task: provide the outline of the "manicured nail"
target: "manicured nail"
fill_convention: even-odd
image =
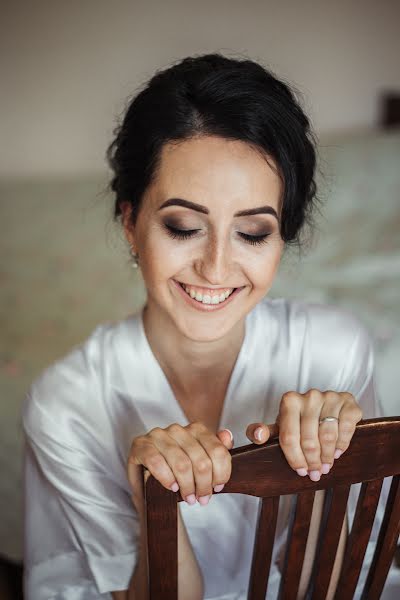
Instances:
[[[320,480],[320,476],[321,476],[319,471],[313,470],[315,471],[309,471],[309,476],[311,480],[316,482]]]
[[[170,489],[174,492],[177,492],[179,490],[179,486],[177,482],[175,482],[171,485]]]
[[[190,494],[185,498],[186,502],[190,505],[192,505],[196,504],[196,498],[195,494]]]
[[[198,499],[199,503],[203,506],[207,505],[210,499],[210,495],[205,495],[207,496],[200,496]]]
[[[213,488],[216,493],[221,492],[224,487],[225,484],[219,484],[217,485],[213,487],[215,488]]]
[[[233,442],[233,436],[232,432],[228,429],[225,429],[225,432],[226,430],[229,434],[231,438],[231,442]]]
[[[343,453],[343,451],[339,449],[336,449],[334,453],[334,459],[338,459]]]
[[[297,474],[302,477],[306,476],[308,473],[307,469],[305,468],[298,468],[300,469],[296,469]]]
[[[258,427],[255,431],[254,433],[254,437],[259,441],[263,440],[262,439],[263,432],[263,428],[262,427]]]
[[[328,474],[331,468],[331,465],[328,463],[322,463],[321,472],[323,474]]]

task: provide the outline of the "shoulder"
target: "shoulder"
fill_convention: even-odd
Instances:
[[[61,431],[66,427],[71,430],[75,422],[74,416],[78,415],[81,422],[90,422],[90,415],[95,415],[100,418],[103,410],[104,388],[104,381],[111,366],[111,355],[130,318],[119,321],[103,323],[97,326],[85,341],[73,347],[69,353],[57,360],[42,371],[36,378],[30,386],[23,405],[22,418],[25,431],[33,435],[44,429],[50,424],[57,425],[57,430]]]
[[[335,348],[340,352],[347,350],[357,342],[361,346],[369,347],[371,343],[370,333],[360,319],[348,309],[335,305],[309,302],[296,299],[264,297],[258,307],[259,318],[269,320],[277,332],[295,335],[298,341],[303,338],[312,346],[330,346]]]
[[[287,376],[291,373],[293,377],[293,385],[304,392],[311,388],[349,391],[357,397],[361,396],[364,388],[373,377],[374,365],[374,357],[373,342],[367,329],[358,317],[347,309],[333,305],[308,302],[295,299],[278,298],[274,299],[264,298],[258,308],[257,318],[269,325],[264,330],[267,343],[272,346],[275,361]],[[261,331],[262,327],[257,327],[257,331]]]

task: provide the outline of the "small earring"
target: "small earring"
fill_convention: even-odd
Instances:
[[[130,252],[132,259],[132,267],[136,269],[137,268],[139,267],[139,256],[138,254],[134,252],[133,247],[130,247]]]

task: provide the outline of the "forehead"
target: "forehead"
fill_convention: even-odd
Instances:
[[[214,203],[218,199],[230,202],[240,202],[246,205],[259,204],[266,200],[272,205],[279,209],[283,185],[275,163],[272,158],[267,158],[249,144],[238,140],[228,140],[215,136],[201,136],[182,141],[167,143],[162,148],[159,168],[155,183],[158,190],[164,195],[173,195],[191,200]]]

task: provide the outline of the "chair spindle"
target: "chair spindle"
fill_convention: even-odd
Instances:
[[[376,479],[362,484],[358,499],[353,522],[350,534],[348,538],[341,572],[336,590],[335,600],[352,600],[355,592],[365,554],[370,536],[381,491],[383,479]]]
[[[313,570],[315,577],[311,576],[312,582],[314,579],[313,588],[308,591],[307,598],[311,598],[311,600],[319,600],[326,597],[330,582],[336,556],[338,545],[347,507],[347,503],[350,489],[350,485],[340,485],[335,488],[331,488],[327,490],[324,501],[323,513],[318,538],[318,542]]]
[[[254,545],[251,572],[248,593],[248,600],[264,600],[266,595],[276,528],[279,504],[279,496],[268,498],[262,498],[260,509],[257,521],[256,535]]]
[[[381,526],[373,558],[365,584],[362,595],[362,600],[373,600],[380,597],[396,548],[398,538],[400,534],[400,476],[398,475],[393,477],[390,490],[387,501],[384,517]]]
[[[305,553],[315,494],[315,491],[306,491],[298,494],[294,499],[295,505],[295,509],[292,513],[291,521],[289,525],[287,547],[278,596],[279,600],[292,600],[297,597],[298,590]]]
[[[151,478],[145,487],[145,497],[147,508],[147,533],[149,576],[149,591],[151,600],[161,598],[165,600],[178,600],[178,553],[177,514],[178,509],[177,494],[165,489],[155,478]]]

